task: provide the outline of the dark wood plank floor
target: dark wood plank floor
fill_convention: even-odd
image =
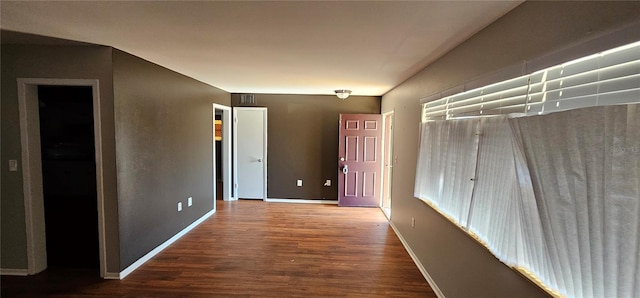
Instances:
[[[341,208],[334,205],[267,203],[260,201],[218,202],[218,212],[123,280],[102,280],[89,272],[68,270],[49,270],[37,275],[25,277],[2,276],[2,297],[30,297],[53,296],[75,297],[98,296],[156,297],[160,296],[203,297],[436,297],[378,208]]]

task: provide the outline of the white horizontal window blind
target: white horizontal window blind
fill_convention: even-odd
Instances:
[[[509,80],[445,97],[423,104],[423,121],[440,120],[489,115],[519,113],[534,115],[586,107],[631,103],[640,101],[640,42],[631,44],[538,71],[534,73]]]

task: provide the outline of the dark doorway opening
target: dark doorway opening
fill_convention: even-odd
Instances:
[[[48,268],[96,269],[95,273],[99,273],[99,244],[94,127],[92,86],[38,86],[41,148],[42,156],[42,171],[46,234],[47,260]]]
[[[223,148],[222,143],[222,138],[227,137],[223,135],[223,131],[222,127],[227,124],[222,122],[222,110],[215,109],[215,113],[214,134],[215,144],[216,148],[215,149],[216,154],[215,158],[216,170],[215,168],[216,174],[216,196],[217,200],[223,200],[223,190],[224,184],[222,170],[223,166],[222,153]]]

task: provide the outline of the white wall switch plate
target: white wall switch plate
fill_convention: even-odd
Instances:
[[[192,199],[194,198],[190,197],[189,196],[188,201],[187,203],[188,207],[192,206]]]
[[[9,160],[9,171],[17,171],[18,169],[18,165],[17,160]]]
[[[300,187],[303,185],[303,180],[302,179],[298,179],[297,182],[297,186]]]
[[[324,186],[331,186],[331,180],[329,179],[327,179],[324,184]]]
[[[178,204],[177,208],[178,212],[182,211],[182,202],[178,202]]]
[[[415,228],[415,219],[413,216],[411,219],[411,227],[414,228]]]

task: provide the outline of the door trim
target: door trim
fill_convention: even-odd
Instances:
[[[237,110],[252,110],[261,111],[263,114],[263,155],[264,153],[263,160],[263,182],[264,180],[262,198],[264,202],[267,198],[267,184],[268,154],[267,149],[268,123],[267,119],[268,113],[266,107],[233,107],[233,184],[234,196],[236,200],[238,199],[237,180],[238,182],[237,173],[237,142],[238,138],[237,119]]]
[[[222,177],[224,182],[223,191],[223,201],[229,201],[236,200],[231,192],[233,183],[231,175],[232,175],[231,166],[231,140],[232,136],[231,131],[231,107],[213,103],[213,118],[215,121],[215,110],[222,110],[223,113],[222,118],[223,127],[222,152]],[[213,141],[213,148],[214,190],[214,211],[216,208],[217,191],[216,189],[217,185],[216,158],[216,151],[215,138]]]
[[[46,234],[45,229],[41,158],[39,119],[39,113],[33,110],[38,107],[37,87],[41,85],[58,86],[91,86],[93,101],[94,141],[95,150],[98,224],[100,275],[103,279],[107,274],[106,269],[106,252],[104,206],[104,191],[102,152],[102,135],[100,103],[99,80],[95,79],[59,79],[37,78],[17,78],[18,92],[22,165],[26,231],[28,274],[35,274],[47,269],[46,248]]]
[[[393,178],[393,156],[389,156],[390,170],[391,174],[388,174],[385,168],[385,162],[387,155],[392,154],[393,152],[393,142],[394,132],[393,125],[395,125],[395,109],[382,114],[383,137],[382,138],[383,142],[382,147],[382,176],[381,191],[380,189],[381,196],[380,207],[388,220],[391,220],[391,206],[389,206],[386,211],[384,204],[385,196],[391,196],[392,192]],[[387,119],[390,115],[391,121],[391,134],[387,135]],[[387,185],[388,183],[387,193],[384,192],[385,186],[385,180],[388,180]],[[384,148],[388,147],[390,152],[386,152]]]

